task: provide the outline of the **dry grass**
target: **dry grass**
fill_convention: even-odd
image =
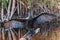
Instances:
[[[41,34],[39,33],[33,36],[32,36],[31,40],[60,40],[60,30],[55,30],[53,31],[48,33],[47,36],[45,36],[41,38],[40,39]]]

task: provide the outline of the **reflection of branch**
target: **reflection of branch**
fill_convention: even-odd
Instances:
[[[13,39],[14,40],[16,40],[15,33],[11,30],[10,29]]]
[[[5,37],[4,28],[2,28],[2,40],[5,40]]]
[[[11,40],[12,40],[10,30],[8,30],[8,39]]]

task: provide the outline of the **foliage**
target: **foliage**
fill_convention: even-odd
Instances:
[[[7,6],[8,1],[6,0],[2,0],[3,5],[4,9],[8,7]]]
[[[43,0],[41,1],[46,5],[49,4],[47,5],[52,8],[53,8],[55,4],[55,0]],[[3,7],[6,8],[7,6],[8,1],[6,0],[2,0],[3,4]],[[24,2],[25,1],[27,2],[28,1],[27,5],[28,3],[30,7],[33,0],[22,0],[20,0]],[[40,3],[38,2],[42,0],[36,0],[34,0],[37,2],[35,3]],[[50,5],[49,3],[50,1]],[[47,4],[46,4],[46,3],[47,3]]]

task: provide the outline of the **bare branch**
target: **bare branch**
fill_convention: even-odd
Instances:
[[[15,0],[13,0],[11,12],[11,14],[9,18],[11,19],[12,15],[13,17],[15,5]]]
[[[4,19],[3,16],[4,18],[3,11],[3,3],[2,1],[2,5],[1,14],[1,20],[4,21]]]
[[[11,0],[9,0],[9,3],[7,11],[7,20],[9,18],[10,14],[11,2]]]

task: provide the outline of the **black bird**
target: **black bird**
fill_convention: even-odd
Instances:
[[[17,19],[13,18],[9,20],[10,21],[15,20],[13,21],[18,21],[15,25],[13,24],[12,23],[11,28],[24,28],[25,26],[24,22],[27,21],[28,21],[28,24],[27,25],[31,27],[33,27],[33,25],[34,23],[39,24],[47,22],[45,21],[49,21],[55,18],[51,18],[47,17],[49,16],[52,17],[50,16],[55,17],[56,17],[56,15],[47,13],[48,12],[44,13],[46,12],[41,13],[37,16],[36,17],[32,17],[32,15],[29,11],[29,14],[27,18],[21,18]],[[45,15],[49,15],[47,16]],[[3,23],[5,23],[4,21]],[[9,21],[7,21],[7,22],[8,22]]]

